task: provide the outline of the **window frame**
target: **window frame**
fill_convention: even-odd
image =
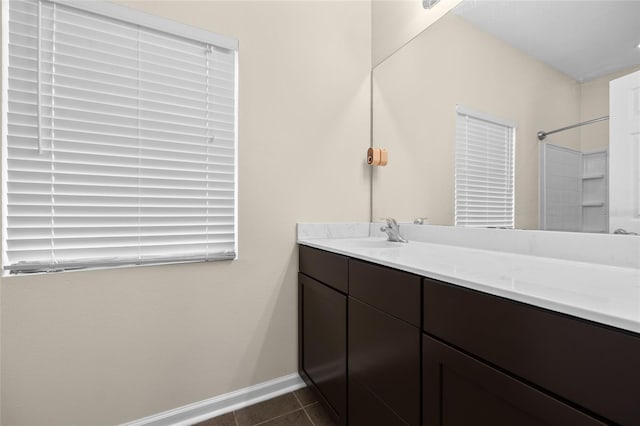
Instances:
[[[108,258],[103,258],[102,262],[84,262],[84,266],[48,270],[26,271],[30,274],[66,271],[138,266],[153,264],[169,264],[238,259],[238,150],[239,52],[239,42],[236,38],[211,32],[169,19],[140,11],[121,5],[101,0],[92,1],[68,0],[35,0],[39,3],[57,4],[111,19],[157,31],[174,36],[223,48],[234,52],[233,111],[233,206],[234,258],[191,259],[187,257],[158,261],[151,260],[136,262],[110,262]],[[7,242],[8,220],[7,216],[8,204],[8,145],[9,81],[9,16],[10,0],[2,1],[2,14],[1,29],[2,33],[1,82],[2,110],[1,139],[1,163],[2,192],[1,207],[2,257],[1,262],[2,276],[17,275],[8,269]],[[18,271],[18,275],[23,273]]]
[[[455,128],[454,173],[454,225],[458,226],[484,228],[500,228],[515,229],[515,159],[517,124],[514,122],[500,118],[459,105],[456,105],[456,112]],[[510,218],[510,222],[507,220],[500,224],[492,224],[488,222],[469,223],[469,219],[463,220],[459,220],[459,215],[465,211],[461,212],[459,206],[461,197],[460,192],[461,180],[458,174],[467,172],[459,167],[459,150],[461,145],[458,134],[459,120],[467,118],[488,123],[492,125],[504,127],[510,132],[510,138],[504,140],[510,145],[505,147],[504,152],[505,158],[509,158],[509,166],[511,170],[510,178],[510,182],[505,182],[505,188],[510,186],[511,190],[509,195],[511,204],[510,213],[503,215],[505,219]],[[469,140],[465,140],[465,145],[468,149]],[[469,209],[467,204],[464,209]]]

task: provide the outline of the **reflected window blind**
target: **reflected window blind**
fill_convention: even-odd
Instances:
[[[233,259],[236,255],[236,181],[237,41],[122,7],[96,2],[53,2],[33,0],[10,0],[8,10],[8,64],[2,65],[8,77],[4,147],[4,215],[3,264],[5,271],[16,273],[137,264]]]
[[[514,228],[514,177],[515,125],[502,120],[490,117],[458,106],[456,124],[455,192],[455,226]]]

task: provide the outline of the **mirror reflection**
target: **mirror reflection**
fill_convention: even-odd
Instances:
[[[621,150],[618,145],[629,147],[640,145],[638,126],[640,115],[634,119],[633,98],[640,104],[640,25],[640,1],[520,1],[466,0],[373,69],[373,145],[389,150],[389,165],[373,169],[373,218],[394,217],[405,222],[424,217],[430,224],[507,227],[587,232],[640,231],[639,149]],[[625,120],[610,120],[610,104],[617,102],[622,109],[616,116],[625,115]],[[618,136],[610,144],[610,131]]]

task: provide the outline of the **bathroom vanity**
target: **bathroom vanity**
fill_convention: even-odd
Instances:
[[[299,320],[300,374],[340,425],[563,425],[640,424],[640,335],[634,318],[640,319],[640,276],[635,268],[605,267],[604,275],[628,287],[624,302],[632,317],[616,318],[609,312],[589,313],[587,307],[599,304],[593,281],[582,277],[594,275],[594,266],[579,262],[554,262],[547,259],[511,259],[504,253],[425,243],[413,243],[413,247],[393,245],[378,237],[355,240],[299,238]],[[568,276],[564,291],[549,280],[548,289],[526,288],[565,267],[575,271],[574,279]],[[517,279],[518,262],[531,263],[531,280]],[[500,278],[511,282],[511,288],[489,289],[490,284],[497,285]],[[417,267],[429,252],[436,259]],[[447,267],[445,256],[454,254],[457,260]],[[581,299],[571,308],[566,300]],[[586,292],[575,291],[582,282]],[[481,275],[488,269],[495,275]]]

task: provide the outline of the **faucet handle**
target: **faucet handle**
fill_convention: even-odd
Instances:
[[[628,231],[622,228],[619,228],[615,230],[614,229],[613,234],[626,235],[638,235],[638,233]]]
[[[387,227],[394,228],[395,228],[398,226],[397,221],[393,218],[385,218],[386,224],[387,222]]]
[[[381,226],[380,230],[388,235],[388,241],[397,242],[407,242],[407,240],[400,235],[399,228],[398,224],[394,218],[385,218],[386,222],[386,226]]]
[[[386,232],[388,230],[393,230],[398,229],[398,225],[395,219],[393,218],[383,218],[385,219],[382,219],[386,221],[386,225],[381,226],[380,229],[382,232]]]

